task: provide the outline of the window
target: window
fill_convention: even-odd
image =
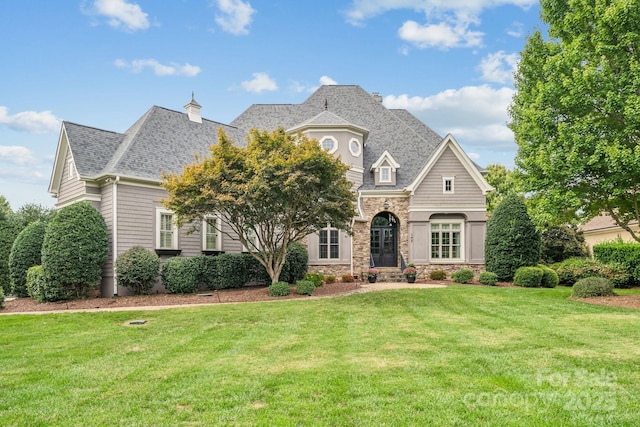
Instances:
[[[358,157],[361,153],[361,145],[359,141],[354,138],[350,140],[349,145],[349,149],[351,153],[354,157]]]
[[[388,183],[392,181],[391,176],[391,167],[387,166],[382,166],[384,167],[380,167],[380,177],[379,181],[382,183]]]
[[[319,231],[319,259],[339,259],[339,230],[329,227]]]
[[[454,177],[443,177],[443,193],[454,193]]]
[[[252,252],[257,250],[259,246],[259,241],[257,236],[254,230],[250,228],[246,228],[245,231],[245,238],[248,244],[248,246],[243,245],[243,252]]]
[[[336,151],[338,147],[338,143],[336,139],[330,136],[326,136],[321,139],[320,143],[322,148],[332,154]]]
[[[74,178],[74,174],[75,170],[74,164],[72,159],[69,159],[68,162],[68,179],[70,180]]]
[[[203,222],[202,230],[203,242],[203,251],[221,251],[221,239],[219,230],[220,228],[220,218],[216,216],[214,217],[207,217]]]
[[[157,209],[156,214],[156,245],[157,249],[178,249],[178,231],[174,221],[174,217],[172,212],[160,209]]]
[[[462,223],[431,223],[431,256],[432,260],[462,260]]]

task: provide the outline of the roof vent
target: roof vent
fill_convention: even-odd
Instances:
[[[200,113],[201,105],[196,102],[194,98],[194,94],[192,91],[192,98],[190,102],[184,106],[186,112],[190,121],[200,123],[202,123],[202,119]]]
[[[380,95],[379,92],[373,92],[372,95],[373,99],[379,102],[380,103],[382,103],[383,99]]]

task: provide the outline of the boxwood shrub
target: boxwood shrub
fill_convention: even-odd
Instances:
[[[161,275],[163,284],[169,293],[192,293],[198,288],[198,261],[197,259],[178,256],[167,259],[162,265],[162,271]]]
[[[571,258],[559,263],[554,264],[550,267],[555,270],[558,275],[560,284],[571,286],[579,280],[583,278],[592,277],[604,277],[609,279],[615,287],[621,288],[630,286],[633,282],[630,275],[625,267],[618,263],[612,262],[608,264],[593,259],[575,258]]]
[[[324,281],[324,275],[323,275],[319,273],[311,272],[310,273],[306,273],[304,276],[304,280],[307,281],[311,281],[314,285],[316,287],[320,287],[323,285]]]
[[[541,287],[550,288],[555,288],[559,283],[559,279],[557,274],[554,270],[547,266],[541,264],[537,266],[543,271],[543,274],[540,285]]]
[[[623,267],[629,273],[630,277],[629,282],[624,284],[613,282],[615,287],[630,287],[640,285],[640,246],[637,242],[631,243],[627,243],[620,241],[615,241],[596,244],[593,248],[593,254],[595,259],[607,264],[615,263]]]
[[[3,309],[4,307],[5,296],[2,287],[0,287],[0,309]]]
[[[117,281],[118,284],[126,287],[136,294],[148,294],[156,282],[159,274],[160,264],[159,258],[154,252],[139,246],[134,246],[117,257],[115,264]]]
[[[542,279],[544,273],[542,269],[537,267],[529,266],[525,266],[517,269],[515,274],[513,280],[514,285],[524,287],[540,287]]]
[[[610,280],[600,277],[590,277],[581,279],[574,284],[572,291],[572,297],[579,298],[586,298],[598,296],[607,296],[614,295],[613,286]]]
[[[299,242],[294,242],[288,245],[284,266],[280,275],[280,280],[289,283],[296,283],[296,281],[303,279],[308,267],[308,253],[306,247]]]
[[[313,293],[316,287],[312,281],[304,280],[298,280],[296,283],[296,293],[300,295],[307,295],[311,296]]]
[[[11,293],[17,297],[24,297],[28,296],[26,284],[26,277],[27,271],[31,266],[41,265],[41,258],[42,248],[46,227],[44,222],[37,221],[26,226],[18,235],[13,243],[9,257],[9,271],[11,283]]]
[[[268,294],[271,296],[286,296],[290,294],[291,290],[291,289],[290,285],[286,282],[279,281],[270,285],[268,288]]]
[[[434,270],[429,273],[429,278],[432,280],[446,280],[447,276],[447,274],[445,271],[441,270]]]
[[[480,273],[478,281],[482,284],[490,286],[495,286],[498,280],[497,279],[497,275],[494,273],[485,271],[485,272]]]
[[[469,283],[473,280],[474,276],[474,274],[473,270],[465,268],[457,271],[453,272],[451,276],[453,281],[457,283]]]
[[[52,301],[58,300],[58,296],[56,292],[58,292],[57,288],[48,287],[45,283],[44,278],[44,274],[42,266],[39,265],[28,268],[26,283],[28,293],[31,298],[39,302]]]

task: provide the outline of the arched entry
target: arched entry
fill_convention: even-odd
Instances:
[[[389,212],[379,212],[373,219],[371,223],[370,238],[370,244],[371,256],[376,267],[397,267],[398,239],[398,220],[396,216]]]

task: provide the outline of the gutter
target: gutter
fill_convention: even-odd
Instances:
[[[116,270],[115,264],[117,252],[118,244],[118,226],[117,193],[118,186],[117,185],[120,180],[120,176],[116,176],[113,182],[112,207],[113,222],[112,249],[112,257],[113,279],[113,295],[116,296],[118,295],[118,288]]]

